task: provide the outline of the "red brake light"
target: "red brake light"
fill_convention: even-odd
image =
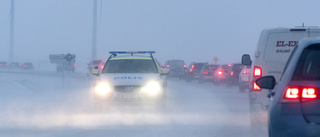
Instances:
[[[231,71],[230,75],[234,75],[233,71],[232,73]]]
[[[222,70],[218,71],[218,75],[222,75],[224,73],[221,71]]]
[[[207,72],[201,72],[206,75],[209,73]]]
[[[190,70],[190,72],[192,72],[194,68],[194,66],[193,64]]]
[[[312,98],[316,98],[317,97],[315,91],[315,89],[313,88],[303,88],[302,93],[302,98],[307,98],[311,99]]]
[[[233,65],[229,64],[228,64],[229,67]]]
[[[255,83],[257,82],[253,82],[253,90],[256,91],[260,91],[262,89]]]
[[[297,88],[287,88],[285,95],[285,98],[290,99],[297,99],[299,96],[299,89]]]
[[[261,77],[262,75],[262,69],[260,67],[256,67],[255,65],[254,70],[253,76],[256,77]]]
[[[74,68],[76,65],[77,64],[74,64]]]
[[[249,74],[249,71],[243,71],[243,74]]]
[[[101,69],[103,69],[103,67],[105,66],[101,65]]]
[[[24,65],[24,67],[27,67],[27,65]]]
[[[92,66],[93,68],[93,65]]]
[[[186,67],[185,64],[184,67]]]
[[[163,70],[163,67],[160,67],[161,70]]]
[[[167,65],[168,69],[170,65]]]

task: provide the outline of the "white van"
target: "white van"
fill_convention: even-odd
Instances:
[[[251,115],[251,121],[255,120],[262,121],[266,122],[267,118],[267,112],[269,105],[270,98],[268,98],[269,90],[263,89],[256,85],[255,80],[261,77],[270,75],[274,76],[277,82],[278,82],[283,71],[285,65],[292,51],[297,44],[299,40],[305,37],[313,37],[320,36],[320,28],[316,27],[297,27],[295,28],[280,28],[270,29],[262,31],[259,40],[256,52],[254,53],[254,57],[252,63],[249,54],[242,55],[242,64],[247,65],[252,65],[252,70],[250,73],[250,88],[249,95]]]

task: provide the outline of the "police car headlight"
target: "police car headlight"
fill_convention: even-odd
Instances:
[[[160,93],[161,89],[161,84],[159,82],[155,81],[151,81],[148,83],[143,87],[143,91],[148,94],[151,95],[158,95]]]
[[[111,90],[111,88],[109,84],[105,82],[99,82],[95,87],[95,93],[99,95],[104,96],[108,94]]]

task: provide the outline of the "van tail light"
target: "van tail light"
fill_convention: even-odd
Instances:
[[[286,91],[282,100],[282,102],[300,102],[300,99],[313,99],[317,98],[317,93],[315,88],[303,88],[299,87],[301,88],[295,87],[288,87],[286,90]]]
[[[262,69],[259,67],[255,66],[254,69],[253,76],[256,77],[261,77],[262,75]]]
[[[202,74],[207,75],[208,75],[208,72],[202,72]]]
[[[255,83],[257,82],[253,82],[253,88],[252,86],[253,90],[254,91],[261,91],[261,88]]]

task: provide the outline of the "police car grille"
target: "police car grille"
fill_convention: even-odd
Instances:
[[[115,91],[118,92],[138,92],[140,90],[141,86],[135,85],[123,85],[119,86],[114,86]]]

